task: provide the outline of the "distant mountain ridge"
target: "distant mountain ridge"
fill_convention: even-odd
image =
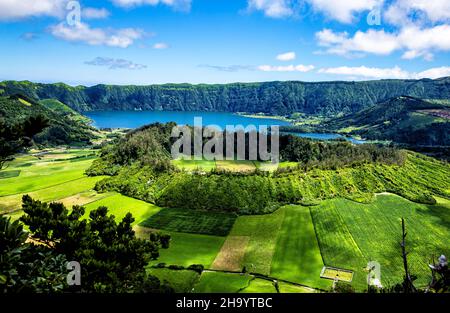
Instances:
[[[319,125],[318,129],[361,136],[365,138],[376,140],[390,140],[411,145],[424,146],[450,146],[450,105],[444,101],[440,103],[436,101],[427,101],[416,98],[404,96],[400,96],[378,104],[374,106],[344,117],[332,119]]]
[[[212,111],[262,113],[277,115],[284,115],[296,112],[334,116],[338,114],[351,114],[392,98],[400,96],[409,96],[430,99],[450,99],[450,76],[438,79],[404,80],[384,80],[353,82],[342,81],[326,82],[303,82],[299,81],[219,84],[210,85],[172,84],[141,86],[127,86],[99,85],[88,87],[81,86],[73,87],[62,83],[50,84],[34,83],[26,81],[8,81],[0,82],[0,95],[22,94],[37,101],[45,99],[56,99],[79,112],[98,110],[158,110],[181,111]]]

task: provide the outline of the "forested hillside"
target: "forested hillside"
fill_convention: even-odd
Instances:
[[[79,112],[97,110],[166,110],[189,111],[219,111],[256,113],[260,112],[276,115],[283,115],[295,112],[329,115],[353,113],[391,98],[404,95],[432,99],[450,99],[450,77],[433,80],[428,79],[416,80],[385,80],[358,82],[301,82],[297,81],[254,83],[239,83],[220,85],[209,85],[173,84],[142,86],[122,86],[100,85],[89,87],[82,86],[72,87],[61,83],[55,84],[45,84],[26,82],[7,81],[0,83],[0,94],[9,95],[20,93],[36,100],[49,99],[57,99]]]
[[[394,98],[358,112],[341,118],[335,118],[314,126],[310,130],[329,132],[334,132],[347,133],[353,135],[358,135],[368,139],[377,140],[389,140],[410,145],[419,146],[450,146],[450,106],[445,103],[438,103],[435,101],[426,101],[411,97],[402,96]],[[301,126],[297,130],[302,131]]]
[[[96,183],[96,190],[100,192],[114,191],[165,207],[222,211],[230,211],[240,214],[258,214],[271,212],[282,204],[301,204],[308,205],[324,199],[343,197],[362,202],[371,200],[374,193],[393,192],[413,201],[430,204],[436,203],[432,195],[449,196],[449,183],[447,178],[448,164],[421,155],[387,147],[378,147],[374,145],[352,145],[346,142],[317,142],[291,136],[283,136],[280,141],[280,152],[283,161],[290,161],[296,164],[293,168],[280,168],[273,173],[257,170],[250,172],[232,172],[218,169],[207,172],[188,172],[175,169],[167,159],[168,130],[171,124],[153,124],[134,131],[116,142],[103,148],[100,159],[97,159],[87,171],[89,176],[106,175],[112,176]]]
[[[38,103],[27,97],[19,95],[14,95],[7,97],[0,97],[0,119],[7,125],[14,125],[23,123],[27,118],[41,118],[46,120],[48,125],[44,130],[33,137],[34,143],[45,145],[84,145],[89,144],[91,139],[95,137],[93,128],[87,124],[88,120],[84,117],[68,108],[63,104],[57,101],[51,100],[46,100]]]

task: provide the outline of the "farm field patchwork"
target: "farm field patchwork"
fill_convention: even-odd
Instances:
[[[17,194],[8,196],[0,197],[0,211],[9,211],[21,209],[22,199],[23,194],[27,194],[34,198],[44,202],[57,201],[65,202],[67,198],[74,196],[74,197],[79,196],[79,201],[75,202],[75,198],[65,204],[77,204],[81,205],[95,200],[102,196],[92,191],[90,192],[86,192],[93,189],[95,185],[95,183],[104,178],[103,176],[91,177],[82,176],[80,178],[53,186],[26,193]],[[91,195],[90,197],[86,198],[87,193]]]
[[[275,251],[272,261],[271,268],[271,276],[290,281],[305,284],[312,287],[323,289],[328,289],[332,286],[330,282],[320,278],[320,273],[323,267],[323,263],[322,258],[316,237],[314,227],[308,207],[298,206],[288,206],[281,208],[285,211],[283,222],[278,234]]]
[[[204,234],[220,236],[226,236],[232,227],[236,218],[236,215],[231,213],[224,213],[205,211],[198,211],[192,210],[167,208],[162,210],[150,218],[142,222],[140,225],[145,227],[168,231]]]
[[[367,273],[365,269],[369,261],[375,261],[381,264],[381,281],[384,286],[389,286],[402,281],[403,274],[401,254],[399,243],[401,239],[401,217],[405,218],[407,231],[407,251],[409,251],[408,260],[412,273],[418,277],[416,282],[418,286],[426,284],[429,279],[428,263],[433,255],[449,254],[448,238],[450,238],[450,207],[446,201],[442,201],[436,205],[425,205],[414,203],[395,195],[378,195],[376,200],[371,204],[362,204],[343,199],[325,200],[320,206],[312,208],[317,233],[322,253],[324,257],[325,265],[338,267],[355,271],[354,284],[357,288],[364,288]]]
[[[83,177],[85,170],[89,167],[92,162],[92,159],[75,162],[70,162],[70,160],[56,161],[55,162],[35,161],[29,166],[26,167],[26,170],[21,170],[20,174],[17,177],[5,178],[1,180],[0,191],[0,196],[4,196],[30,192],[57,185],[66,182],[72,181]],[[9,170],[20,168],[20,166],[25,164],[19,164],[15,166],[10,166]]]

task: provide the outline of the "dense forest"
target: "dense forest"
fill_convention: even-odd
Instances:
[[[238,83],[219,85],[209,85],[173,84],[142,86],[122,86],[100,85],[89,87],[80,86],[74,87],[60,83],[56,84],[45,84],[28,82],[6,81],[0,83],[0,94],[9,95],[20,93],[38,101],[44,99],[57,99],[79,112],[97,110],[162,110],[185,111],[216,111],[257,113],[261,112],[274,115],[284,115],[295,112],[300,112],[310,114],[332,115],[353,113],[391,98],[404,95],[427,99],[450,99],[450,77],[433,80],[428,79],[414,80],[386,80],[355,82],[301,82],[297,81],[254,83]]]

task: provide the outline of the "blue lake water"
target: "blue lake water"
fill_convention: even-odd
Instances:
[[[136,128],[148,124],[159,122],[161,123],[174,122],[180,125],[194,125],[194,117],[202,117],[202,126],[215,125],[225,129],[226,125],[241,125],[245,127],[252,125],[258,127],[264,125],[270,126],[274,125],[283,126],[291,125],[288,121],[266,118],[249,117],[231,113],[221,112],[199,112],[151,111],[96,111],[94,112],[86,112],[85,115],[89,117],[93,122],[93,126],[99,128]],[[290,133],[302,137],[323,140],[329,140],[343,138],[357,144],[363,143],[364,141],[342,136],[338,134],[314,133]]]

